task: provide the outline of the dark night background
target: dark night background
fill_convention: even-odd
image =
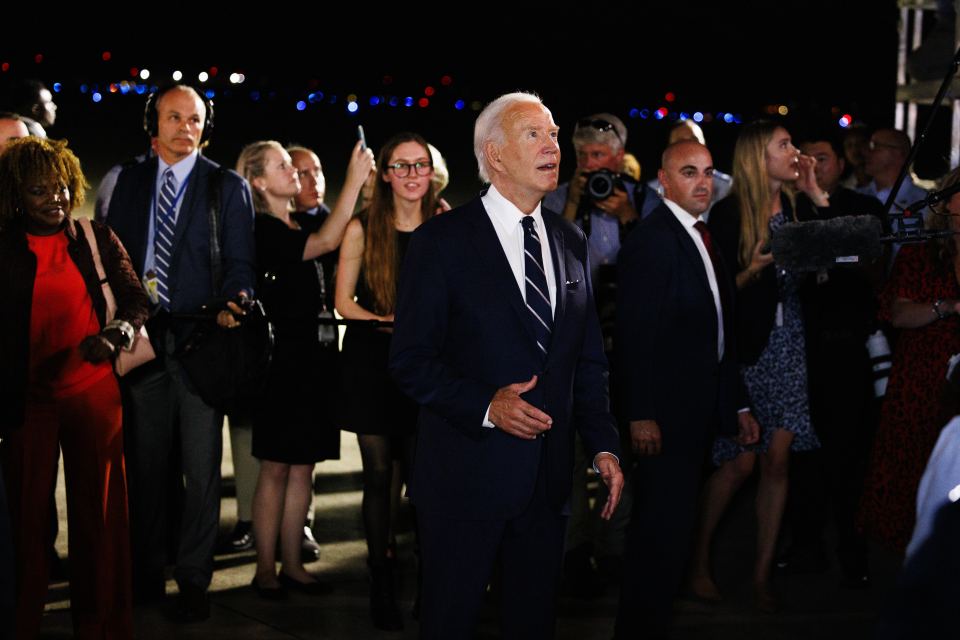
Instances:
[[[576,118],[599,110],[618,114],[629,126],[628,149],[640,158],[646,180],[654,175],[671,121],[630,117],[630,110],[669,108],[670,112],[733,112],[744,122],[766,115],[769,105],[787,105],[786,125],[797,139],[806,127],[827,125],[839,132],[838,118],[845,113],[870,126],[893,126],[899,13],[894,0],[785,2],[621,4],[590,3],[564,10],[542,9],[527,15],[517,9],[446,4],[439,26],[379,14],[373,6],[365,18],[312,19],[301,23],[324,36],[297,40],[289,26],[271,33],[271,25],[247,23],[247,31],[207,29],[202,37],[166,38],[163,53],[150,47],[151,37],[132,37],[146,30],[105,29],[71,46],[0,43],[0,61],[10,65],[0,76],[0,87],[15,77],[34,77],[63,86],[54,98],[60,109],[50,136],[69,138],[95,187],[105,168],[141,152],[148,142],[140,127],[144,95],[108,93],[109,84],[131,79],[130,68],[151,70],[150,85],[165,79],[177,68],[195,85],[198,72],[216,66],[219,74],[202,86],[215,90],[215,131],[206,155],[231,167],[244,143],[265,138],[305,144],[318,151],[328,176],[328,202],[337,192],[357,124],[363,124],[374,151],[392,132],[418,130],[448,158],[452,177],[448,198],[456,205],[479,188],[472,152],[473,101],[484,104],[502,93],[519,89],[539,92],[560,126],[564,152],[562,176],[570,175],[575,164],[569,139]],[[934,178],[947,169],[950,110],[943,108],[915,168],[922,177]],[[714,121],[703,125],[718,168],[728,170],[738,125]],[[436,89],[427,108],[401,106],[407,96],[419,101],[428,86]],[[370,96],[399,97],[400,106],[370,105]],[[317,90],[325,97],[297,112],[295,104]],[[486,24],[464,30],[466,11]],[[247,76],[243,85],[231,85],[226,78],[235,71]],[[347,95],[357,95],[358,113],[347,113]],[[100,104],[90,100],[94,85],[104,94]],[[462,111],[452,106],[459,98],[467,104]],[[664,99],[668,91],[676,95],[673,104]],[[440,80],[446,74],[453,81],[446,87]],[[259,90],[259,102],[249,96]]]

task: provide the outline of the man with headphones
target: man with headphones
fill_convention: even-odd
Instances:
[[[150,95],[145,108],[144,128],[151,137],[157,156],[122,169],[105,218],[127,249],[154,307],[147,327],[158,358],[127,376],[131,412],[125,434],[129,477],[134,565],[134,598],[141,602],[161,599],[164,595],[165,533],[169,522],[181,523],[174,576],[180,590],[176,617],[185,623],[209,617],[209,603],[206,592],[212,576],[214,547],[219,523],[222,415],[200,398],[178,361],[178,349],[196,325],[178,316],[198,313],[202,306],[218,299],[227,303],[216,319],[223,328],[236,326],[241,303],[253,294],[254,270],[253,206],[249,185],[242,177],[199,155],[213,125],[212,104],[187,85],[172,85]],[[167,518],[166,483],[175,433],[179,433],[180,457],[185,490],[180,517]],[[210,209],[218,203],[222,280],[216,287],[211,266]]]

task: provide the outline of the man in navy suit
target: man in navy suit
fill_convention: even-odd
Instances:
[[[180,456],[185,488],[175,575],[180,591],[180,614],[185,621],[204,619],[210,614],[206,591],[212,577],[213,555],[219,520],[222,416],[200,398],[179,363],[175,352],[194,326],[175,317],[179,313],[196,313],[212,299],[232,300],[216,319],[221,326],[236,327],[237,301],[252,294],[254,271],[253,208],[249,185],[236,173],[224,170],[198,153],[210,115],[207,105],[192,88],[177,84],[150,98],[144,124],[154,141],[157,157],[124,169],[118,178],[106,219],[124,245],[155,306],[147,326],[159,358],[127,376],[133,414],[125,434],[130,474],[135,597],[140,601],[162,598],[165,557],[166,483],[175,428],[179,426]],[[219,202],[222,283],[215,289],[211,266],[209,213],[212,202]]]
[[[602,514],[608,519],[618,503],[623,480],[618,461],[618,436],[608,408],[607,371],[590,282],[586,240],[580,229],[539,205],[544,195],[556,188],[560,155],[553,117],[536,96],[518,92],[500,97],[485,108],[475,124],[474,145],[482,179],[492,185],[479,199],[425,222],[412,237],[401,274],[390,365],[398,385],[421,405],[418,440],[410,492],[417,509],[423,566],[421,638],[470,638],[493,565],[499,556],[502,570],[502,625],[505,638],[552,638],[556,598],[573,464],[574,429],[579,431],[599,473],[611,492]]]
[[[713,164],[709,151],[697,141],[676,142],[665,150],[658,176],[664,190],[664,201],[629,234],[619,256],[616,356],[623,422],[629,424],[632,445],[639,458],[633,475],[634,509],[627,537],[623,583],[616,627],[617,638],[663,637],[668,633],[672,601],[680,584],[695,521],[702,467],[715,433],[738,434],[743,443],[756,441],[758,428],[749,411],[737,412],[746,402],[735,358],[733,328],[734,277],[723,264],[701,217],[711,204]]]

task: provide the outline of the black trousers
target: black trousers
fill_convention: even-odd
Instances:
[[[639,458],[632,475],[633,489],[633,510],[625,547],[623,579],[616,623],[616,639],[628,639],[667,636],[672,616],[672,604],[681,584],[696,522],[705,450],[695,448],[686,451]]]

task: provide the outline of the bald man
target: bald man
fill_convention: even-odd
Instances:
[[[698,142],[706,147],[705,137],[702,129],[695,121],[687,119],[678,122],[671,128],[668,138],[668,146],[684,140],[690,140]],[[733,177],[715,169],[712,174],[713,190],[710,203],[707,209],[703,214],[705,220],[709,217],[709,213],[714,203],[722,199],[728,195],[732,187]],[[648,182],[648,186],[658,193],[663,194],[663,188],[658,177]]]
[[[697,141],[686,140],[672,144],[664,152],[658,176],[664,190],[664,201],[629,234],[620,253],[616,336],[616,379],[619,383],[621,423],[629,425],[631,445],[638,457],[633,476],[633,516],[627,536],[623,582],[616,628],[616,638],[659,637],[668,633],[672,600],[679,588],[696,517],[697,498],[704,461],[715,434],[739,435],[740,442],[756,441],[758,428],[749,411],[737,412],[747,403],[735,359],[733,319],[734,282],[732,269],[725,266],[702,220],[713,195],[713,163],[709,150]]]
[[[29,134],[27,127],[20,116],[16,114],[8,112],[2,112],[0,115],[0,154],[4,151],[7,145],[10,141],[28,136]]]

